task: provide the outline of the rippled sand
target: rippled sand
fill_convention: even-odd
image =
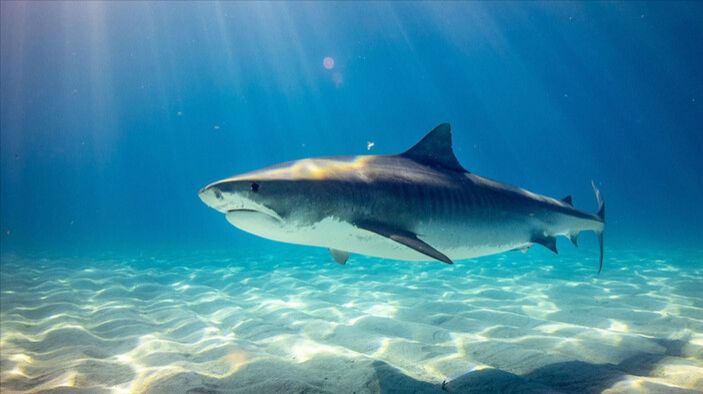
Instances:
[[[0,373],[2,392],[178,392],[201,393],[238,392],[506,392],[683,392],[703,390],[703,255],[666,252],[656,255],[633,252],[609,253],[604,273],[596,277],[596,261],[585,253],[554,256],[533,251],[458,262],[452,267],[437,263],[405,263],[354,256],[346,266],[337,266],[323,250],[293,247],[289,253],[235,257],[208,255],[166,258],[34,259],[5,255],[1,262]]]

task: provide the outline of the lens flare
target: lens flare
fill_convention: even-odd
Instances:
[[[333,58],[328,56],[323,59],[323,67],[326,69],[330,70],[334,68],[335,62]]]

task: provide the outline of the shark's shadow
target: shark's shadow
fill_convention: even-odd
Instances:
[[[658,362],[669,356],[681,356],[685,341],[657,339],[657,343],[665,347],[666,351],[662,354],[640,353],[624,360],[618,364],[595,364],[579,361],[559,362],[540,367],[522,376],[498,369],[484,369],[470,372],[443,384],[439,385],[417,380],[404,374],[399,370],[381,361],[377,361],[373,363],[381,393],[551,393],[599,393],[611,387],[625,375],[650,376]],[[653,383],[645,383],[649,391],[672,393],[692,393],[696,392]]]

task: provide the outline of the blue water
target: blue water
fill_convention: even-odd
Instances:
[[[189,317],[199,322],[214,319],[217,330],[250,339],[240,352],[278,357],[282,351],[267,348],[273,339],[251,338],[231,327],[247,323],[232,310],[239,308],[253,321],[275,326],[287,324],[235,297],[245,291],[255,299],[283,299],[286,313],[344,316],[336,324],[356,328],[359,315],[439,328],[449,317],[415,318],[426,306],[457,317],[459,307],[443,297],[455,290],[466,307],[480,308],[467,287],[484,288],[493,312],[509,306],[533,318],[629,335],[632,353],[676,355],[641,343],[637,336],[684,343],[678,357],[692,365],[663,374],[665,383],[683,390],[702,388],[703,305],[701,289],[703,196],[703,2],[688,2],[254,3],[127,2],[121,3],[2,2],[0,20],[0,235],[3,293],[2,381],[12,390],[43,390],[55,387],[164,392],[170,388],[137,379],[138,371],[100,380],[108,366],[75,364],[56,370],[60,362],[36,342],[53,351],[81,343],[70,340],[76,325],[91,338],[114,341],[89,345],[115,350],[94,359],[124,364],[140,356],[138,343],[175,329],[154,315],[160,301],[188,305],[225,294],[215,309],[228,310],[228,320],[196,308]],[[560,240],[560,257],[536,250],[459,262],[455,272],[431,265],[412,265],[354,256],[350,267],[337,267],[324,250],[272,243],[235,229],[198,199],[197,191],[211,181],[276,163],[311,156],[402,153],[440,122],[451,122],[456,155],[464,166],[474,173],[554,197],[572,195],[577,208],[593,213],[597,208],[589,182],[596,180],[608,205],[605,273],[594,278],[598,250],[593,236],[584,236],[579,250]],[[285,335],[304,357],[302,364],[275,364],[283,382],[295,375],[302,386],[267,386],[271,391],[340,390],[358,377],[323,386],[314,367],[299,369],[322,352],[317,346],[337,346],[384,365],[368,364],[380,377],[378,385],[363,386],[371,392],[406,388],[429,389],[480,364],[527,380],[525,388],[605,390],[620,381],[619,377],[572,386],[534,377],[548,365],[575,360],[593,365],[619,365],[626,357],[579,357],[579,351],[531,365],[527,355],[514,370],[492,351],[511,352],[506,340],[478,352],[442,348],[482,338],[528,338],[537,322],[514,326],[515,333],[502,337],[482,326],[474,330],[445,327],[440,340],[412,334],[398,336],[411,343],[438,346],[418,360],[412,350],[387,353],[402,325],[343,334],[387,337],[392,343],[366,349],[313,329],[301,329],[302,315]],[[565,293],[585,285],[606,311],[617,295],[616,312],[561,316],[559,312],[592,296],[581,292],[563,306],[547,287],[556,279]],[[113,321],[79,309],[87,298],[98,308],[132,299],[139,315]],[[380,286],[395,278],[413,288],[433,287],[437,305],[411,303],[424,295]],[[219,281],[231,271],[245,288],[252,281],[279,281],[278,292],[266,293],[266,286],[232,290]],[[654,309],[675,320],[668,329],[627,313]],[[241,370],[209,371],[223,378],[205,387],[221,390]],[[115,345],[111,323],[116,327],[140,327],[126,341]],[[210,375],[185,361],[169,359],[158,365],[175,365],[199,377]],[[367,304],[349,316],[335,306],[362,300]],[[159,286],[180,289],[189,281],[200,291],[170,293]],[[440,275],[445,284],[432,287],[417,278]],[[248,365],[238,351],[223,357],[237,365]],[[356,358],[333,349],[334,362]],[[566,346],[558,342],[544,352],[550,357]],[[337,300],[322,293],[346,287]],[[76,349],[68,358],[74,361],[87,357]],[[260,377],[253,366],[243,380]],[[386,368],[398,368],[402,373],[388,377]],[[57,302],[41,305],[39,294]],[[411,368],[432,359],[421,372]],[[375,289],[365,288],[364,277],[371,279]]]

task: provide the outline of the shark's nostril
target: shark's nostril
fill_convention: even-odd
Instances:
[[[223,197],[221,191],[217,188],[213,188],[213,190],[215,197],[219,200],[221,200]]]

